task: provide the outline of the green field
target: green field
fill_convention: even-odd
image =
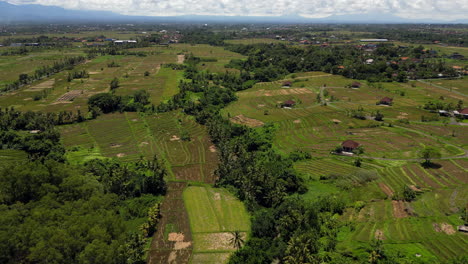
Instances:
[[[61,127],[63,142],[67,150],[67,155],[71,162],[80,163],[95,157],[119,158],[125,161],[136,161],[142,156],[150,159],[155,155],[162,157],[171,170],[171,175],[177,174],[177,179],[212,182],[212,172],[216,165],[216,154],[210,142],[205,128],[201,126],[187,116],[176,112],[150,116],[140,115],[136,113],[114,114],[102,116],[93,121]],[[188,135],[191,140],[181,140],[182,134]]]
[[[208,187],[198,187],[192,186],[185,189],[183,196],[190,220],[190,225],[194,243],[193,255],[191,263],[222,263],[221,259],[226,260],[235,249],[229,241],[232,236],[231,232],[240,231],[245,240],[249,236],[250,230],[250,224],[249,215],[242,203],[225,190]]]
[[[444,261],[464,253],[467,237],[456,232],[456,226],[463,224],[459,218],[461,210],[466,204],[468,180],[467,173],[468,159],[464,158],[468,144],[468,127],[457,124],[447,117],[439,117],[437,121],[421,122],[421,116],[438,116],[421,108],[425,103],[432,100],[441,100],[455,104],[460,100],[466,101],[464,80],[431,80],[427,82],[391,83],[369,83],[357,80],[363,84],[358,90],[346,87],[355,80],[319,72],[291,74],[284,80],[256,84],[253,88],[237,93],[239,100],[222,110],[225,117],[235,117],[239,115],[266,123],[274,123],[276,128],[274,143],[278,150],[286,154],[295,150],[302,150],[312,154],[312,159],[295,163],[295,168],[302,176],[308,188],[308,192],[301,196],[307,200],[313,200],[319,196],[330,194],[343,196],[350,207],[342,218],[343,222],[352,225],[352,229],[343,228],[338,248],[358,252],[365,244],[376,238],[376,234],[383,234],[384,246],[427,261],[439,260]],[[355,158],[332,155],[331,151],[347,138],[361,143],[364,151],[361,169],[354,165]],[[416,160],[419,150],[428,146],[436,147],[446,159],[436,161],[437,167],[425,168]],[[423,192],[415,202],[392,202],[391,198],[402,193],[405,186],[410,186]],[[373,172],[376,178],[368,184],[357,184],[357,176],[362,169]],[[351,117],[349,113],[361,107],[368,118],[362,120]],[[385,96],[395,99],[392,106],[376,105],[377,101]],[[378,122],[369,118],[376,110],[384,114],[384,122]],[[292,100],[297,103],[290,109],[279,107],[285,100]],[[352,209],[357,201],[365,203],[361,210]],[[292,88],[281,87],[285,80],[292,81]],[[336,179],[328,179],[332,174]],[[249,126],[251,121],[244,121]]]

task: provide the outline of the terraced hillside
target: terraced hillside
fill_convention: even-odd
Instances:
[[[319,196],[330,194],[345,196],[350,207],[341,219],[348,224],[341,229],[339,247],[343,250],[360,251],[364,245],[373,240],[382,240],[385,246],[411,255],[414,260],[432,261],[436,260],[445,261],[463,253],[468,238],[455,229],[464,222],[459,218],[468,198],[468,161],[467,157],[468,133],[467,126],[423,109],[423,105],[429,101],[442,98],[447,102],[455,103],[468,98],[460,93],[454,93],[447,89],[422,82],[398,83],[368,83],[323,73],[314,72],[296,74],[288,79],[269,83],[258,83],[253,88],[237,93],[238,101],[227,107],[223,113],[227,118],[241,116],[246,125],[257,123],[273,123],[276,127],[274,146],[285,154],[299,149],[312,154],[312,159],[295,163],[296,170],[302,174],[309,190],[303,197],[312,200]],[[356,157],[332,155],[332,151],[344,141],[351,139],[363,145],[364,152],[361,156],[360,168],[356,167]],[[418,159],[420,150],[429,145],[440,150],[442,159],[434,161],[436,165],[431,167],[423,167]],[[400,199],[406,187],[418,193],[415,201],[405,202]],[[382,97],[394,98],[391,106],[377,105]],[[364,119],[353,118],[353,114],[361,108]],[[291,107],[281,107],[282,103],[291,99],[295,104]],[[447,83],[464,87],[459,81],[441,81],[441,85]],[[383,121],[372,120],[378,110],[383,116]],[[349,88],[350,84],[357,81],[361,82],[361,87],[356,89]],[[431,122],[422,122],[421,116],[432,117]],[[283,87],[285,81],[293,82],[291,87]],[[372,179],[368,183],[362,179]]]

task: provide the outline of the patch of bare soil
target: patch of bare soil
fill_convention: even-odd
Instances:
[[[418,192],[422,192],[422,190],[418,188],[414,185],[411,185],[409,186],[411,190],[412,189],[414,191]]]
[[[88,73],[91,75],[97,74],[101,73],[97,71],[93,71]]]
[[[127,155],[124,153],[118,153],[116,156],[120,158],[124,157],[125,156]]]
[[[180,64],[184,63],[185,59],[185,55],[183,54],[179,55],[177,55],[177,63]]]
[[[264,107],[265,107],[265,104],[259,104],[258,106],[259,108]]]
[[[170,139],[170,141],[177,141],[181,139],[175,135],[173,135]]]
[[[231,242],[232,237],[233,239],[233,235],[229,232],[223,232],[221,233],[211,233],[204,236],[203,237],[204,242],[206,243],[208,251],[209,250],[230,250],[235,249]],[[244,240],[246,237],[246,233],[242,231],[241,235]]]
[[[250,118],[247,117],[241,114],[242,115],[240,115],[230,118],[231,122],[238,124],[245,125],[251,127],[256,127],[263,126],[264,124],[262,121]]]
[[[336,119],[332,119],[332,122],[336,124],[338,124],[342,122],[341,120]]]
[[[434,230],[437,232],[443,232],[448,235],[451,235],[455,233],[456,232],[452,225],[451,225],[447,223],[433,223]]]
[[[380,240],[384,240],[386,239],[382,230],[376,229],[378,230],[376,230],[374,235],[375,239]]]
[[[168,236],[168,240],[170,241],[177,242],[181,242],[183,241],[185,237],[183,233],[176,233],[172,232],[174,233],[169,233]]]
[[[161,205],[161,213],[162,217],[158,224],[157,230],[153,237],[150,248],[148,252],[147,264],[153,264],[170,263],[174,264],[183,263],[189,263],[192,255],[192,240],[188,215],[182,197],[183,190],[188,184],[181,182],[169,182],[166,197]],[[168,235],[166,229],[169,224],[175,225],[176,229],[180,232],[169,232]]]
[[[209,148],[209,151],[212,152],[216,152],[217,150],[215,146],[213,145],[212,144]]]
[[[408,217],[408,215],[405,209],[405,205],[403,201],[397,201],[393,200],[392,202],[393,210],[393,214],[395,218],[403,218]]]
[[[32,98],[26,98],[22,100],[26,101],[30,101],[34,99]]]
[[[221,197],[220,193],[214,193],[213,199],[216,200],[220,200],[221,198]]]
[[[123,146],[121,144],[117,144],[114,143],[110,144],[110,147],[113,148],[117,148]]]
[[[401,111],[397,117],[399,119],[406,119],[408,115],[408,113],[402,112]]]
[[[48,80],[43,82],[36,85],[32,86],[28,89],[25,91],[38,91],[46,89],[52,88],[55,82],[55,79],[50,79]]]
[[[393,196],[394,193],[392,189],[384,183],[378,183],[379,186],[382,191],[389,197]]]
[[[301,123],[301,120],[297,119],[299,120],[294,120],[293,123],[297,124]]]
[[[142,142],[138,145],[141,146],[139,147],[149,145],[149,143],[147,142]]]
[[[263,95],[268,97],[273,95],[270,93],[263,93],[265,94]]]

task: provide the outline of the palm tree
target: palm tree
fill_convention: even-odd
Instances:
[[[237,249],[238,251],[241,248],[244,243],[244,241],[242,237],[242,235],[240,231],[233,231],[235,232],[231,232],[232,236],[233,236],[230,240],[231,245]]]

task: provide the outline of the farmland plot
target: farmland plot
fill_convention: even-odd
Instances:
[[[232,236],[231,232],[240,231],[245,240],[249,235],[250,231],[250,223],[248,214],[243,204],[225,190],[206,187],[199,187],[191,186],[186,189],[183,196],[186,207],[187,207],[194,244],[194,254],[191,263],[225,263],[230,254],[236,250],[230,242]]]

